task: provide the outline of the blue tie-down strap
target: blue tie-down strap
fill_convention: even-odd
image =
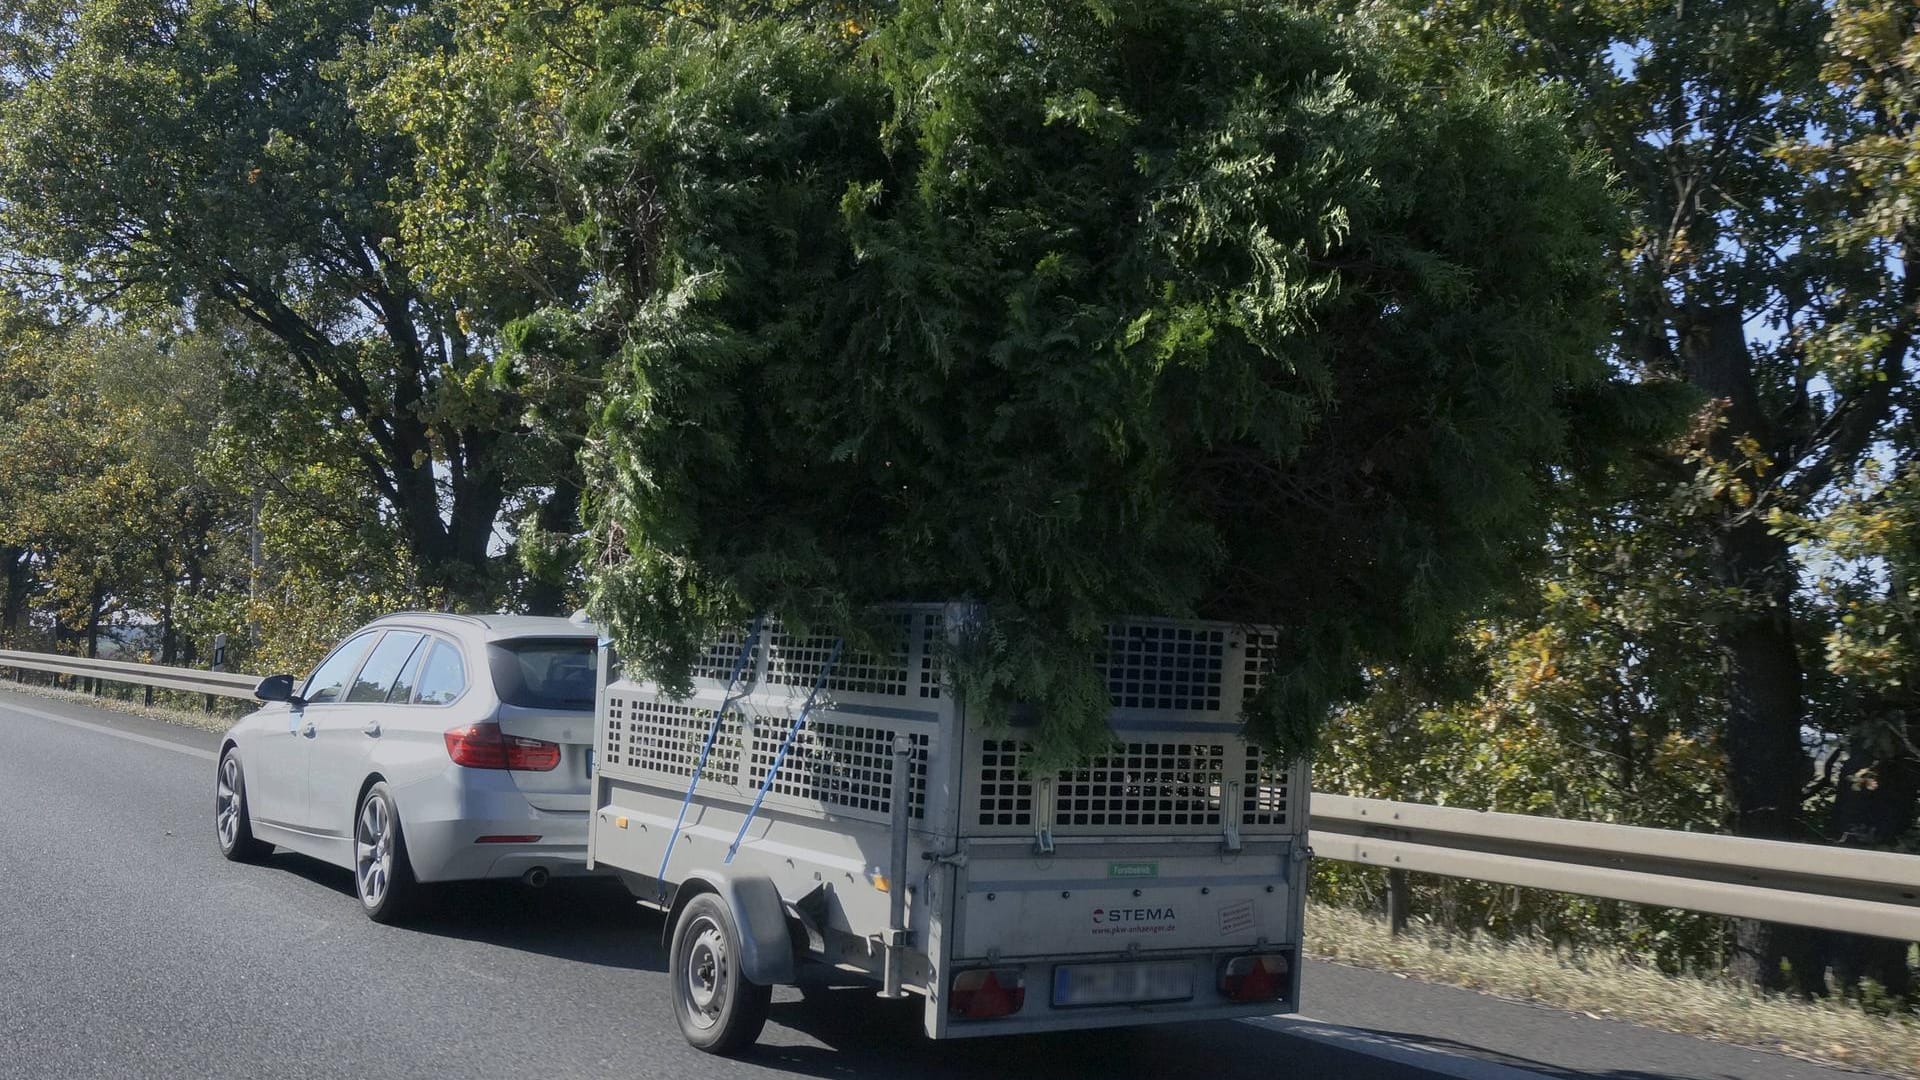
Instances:
[[[794,741],[805,725],[818,695],[836,664],[842,648],[843,640],[837,639],[798,717],[787,733],[761,784],[754,801],[725,857],[725,863],[731,864],[753,820],[757,814]]]
[[[761,619],[755,619],[731,672],[723,702],[716,712],[680,807],[674,828],[664,851],[658,878],[664,890],[667,868],[689,807],[726,715],[739,699],[736,689],[745,669],[746,664],[756,647],[761,628]]]

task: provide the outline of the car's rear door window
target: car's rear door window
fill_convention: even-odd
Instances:
[[[505,704],[526,708],[549,710],[592,711],[596,701],[595,642],[592,638],[516,639],[488,645],[489,664],[496,691]]]
[[[416,699],[420,704],[447,704],[459,698],[466,688],[466,670],[458,650],[444,641],[435,640],[419,672]]]
[[[326,704],[340,701],[349,681],[360,665],[375,637],[376,633],[364,633],[349,640],[325,660],[309,679],[303,697],[307,704]]]
[[[345,700],[350,703],[381,703],[386,701],[395,682],[421,644],[424,636],[416,631],[388,631],[374,648],[348,691]]]
[[[430,637],[424,639],[420,645],[416,647],[412,655],[396,678],[385,700],[391,704],[408,704],[412,702],[421,671],[436,640]]]

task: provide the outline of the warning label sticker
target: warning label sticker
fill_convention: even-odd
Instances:
[[[1220,932],[1224,936],[1236,935],[1253,929],[1255,922],[1254,904],[1251,898],[1222,906],[1218,911]]]

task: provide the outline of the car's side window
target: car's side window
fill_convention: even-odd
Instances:
[[[386,701],[394,683],[422,642],[424,636],[416,631],[388,631],[374,648],[354,681],[345,698],[348,703],[380,703]]]
[[[419,673],[416,700],[422,704],[444,704],[456,700],[466,688],[465,666],[457,649],[443,641],[435,640]]]
[[[392,687],[385,700],[390,704],[411,704],[421,669],[437,640],[427,637],[419,644],[395,680]]]
[[[356,636],[343,645],[324,661],[307,682],[305,691],[302,696],[307,704],[322,704],[340,701],[349,681],[359,666],[378,633],[369,632]]]

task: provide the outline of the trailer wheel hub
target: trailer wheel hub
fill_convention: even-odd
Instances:
[[[695,928],[695,936],[689,952],[686,978],[689,1000],[694,1007],[696,1018],[710,1025],[723,1007],[729,974],[724,934],[719,927],[702,918]]]

